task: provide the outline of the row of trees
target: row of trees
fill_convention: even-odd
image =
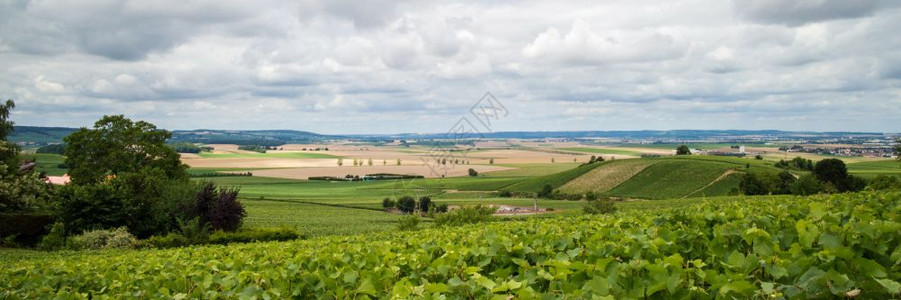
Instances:
[[[396,200],[389,198],[384,198],[382,204],[383,209],[387,210],[396,209],[405,214],[410,214],[416,211],[424,213],[434,212],[443,213],[448,211],[448,206],[445,204],[433,205],[430,196],[425,196],[421,197],[417,200],[411,196],[402,196]]]
[[[813,165],[811,169],[811,174],[798,177],[786,170],[777,174],[769,173],[758,173],[750,172],[743,175],[739,185],[740,191],[746,195],[787,194],[808,195],[820,193],[852,192],[862,190],[867,187],[867,182],[861,177],[850,175],[843,160],[831,158],[822,160]],[[802,159],[797,159],[788,164],[784,165],[806,169],[807,163]]]
[[[353,159],[352,163],[354,167],[355,166],[361,166],[365,165],[363,160]],[[364,162],[370,166],[374,166],[374,162],[372,158],[370,158]],[[337,161],[337,165],[339,166],[343,166],[344,164],[344,160],[340,157]],[[402,160],[398,158],[395,163],[399,166],[402,164]],[[383,159],[382,164],[383,165],[387,165],[387,160]]]

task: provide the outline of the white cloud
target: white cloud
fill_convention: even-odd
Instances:
[[[328,1],[324,0],[243,2],[237,1],[0,1],[0,95],[18,101],[14,121],[26,125],[85,126],[105,114],[124,114],[170,128],[286,128],[330,133],[369,132],[445,131],[486,91],[492,91],[511,111],[509,119],[493,130],[732,128],[898,131],[896,117],[901,114],[901,41],[896,34],[901,25],[901,8],[896,0],[717,1],[713,0],[585,1],[454,1],[437,3],[409,1]]]

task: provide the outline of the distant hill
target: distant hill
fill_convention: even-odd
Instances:
[[[187,142],[217,144],[251,144],[272,146],[290,143],[307,143],[340,138],[335,136],[322,135],[310,132],[289,130],[211,130],[202,129],[198,130],[177,130],[172,132],[171,142]],[[15,126],[14,131],[8,138],[10,142],[22,142],[40,144],[47,144],[62,143],[64,137],[78,130],[78,128],[28,126]]]
[[[213,144],[247,144],[269,146],[276,146],[291,143],[312,143],[335,139],[338,137],[323,135],[305,131],[285,130],[214,130],[200,129],[198,130],[178,130],[173,132],[170,142],[187,142]]]
[[[470,135],[469,138],[515,139],[534,139],[555,138],[578,139],[605,138],[687,140],[715,138],[727,141],[733,138],[737,141],[767,139],[802,138],[830,139],[850,136],[859,137],[885,138],[884,133],[862,132],[797,132],[770,130],[679,130],[664,131],[645,130],[639,131],[519,131],[484,133],[480,135]],[[330,140],[345,139],[372,142],[382,142],[396,139],[413,140],[424,140],[447,139],[449,135],[442,133],[414,134],[413,133],[389,134],[324,135],[306,131],[288,130],[222,130],[199,129],[195,130],[174,130],[171,142],[189,142],[219,144],[253,144],[273,146],[289,143],[312,143]],[[23,126],[16,126],[14,134],[9,137],[12,142],[31,142],[40,144],[61,143],[63,138],[78,128]]]
[[[9,141],[14,142],[29,142],[39,144],[45,144],[62,143],[62,139],[77,130],[77,128],[55,127],[20,126],[15,126],[14,131],[8,138]]]

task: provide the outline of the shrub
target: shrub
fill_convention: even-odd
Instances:
[[[383,199],[382,204],[383,209],[387,211],[388,210],[395,207],[396,205],[395,201],[387,197]]]
[[[413,197],[409,196],[404,196],[400,198],[399,198],[396,203],[396,207],[402,212],[405,214],[412,213],[415,209],[416,202]]]
[[[77,236],[71,238],[73,248],[78,249],[129,249],[133,248],[138,244],[136,238],[124,227],[120,227],[113,230],[97,230],[87,231]]]
[[[498,192],[498,196],[501,197],[508,198],[513,197],[513,193],[510,191],[503,190]]]
[[[302,238],[302,236],[296,229],[284,227],[279,228],[262,228],[244,229],[234,232],[230,232],[218,231],[212,234],[209,238],[209,244],[219,244],[221,245],[233,243],[245,243],[271,241],[288,241]]]
[[[448,212],[448,205],[443,203],[441,204],[435,205],[435,212],[441,213],[445,213]]]
[[[216,184],[212,182],[204,182],[195,196],[194,201],[187,206],[186,210],[188,219],[198,218],[202,225],[209,224],[212,230],[234,231],[239,228],[246,213],[242,205],[237,199],[239,189],[217,188]]]
[[[585,198],[586,200],[591,201],[597,200],[597,195],[592,191],[588,191],[590,192],[586,193]]]
[[[492,214],[496,211],[495,207],[484,206],[480,204],[479,205],[466,207],[452,211],[448,213],[438,215],[435,219],[436,225],[441,226],[455,226],[490,221],[492,218]]]
[[[553,188],[551,185],[547,184],[545,184],[542,188],[542,190],[538,193],[538,197],[543,198],[551,198],[551,197],[553,193]]]
[[[405,231],[417,230],[417,226],[420,222],[420,217],[416,215],[409,215],[401,218],[398,223],[398,230]]]
[[[472,177],[474,177],[478,176],[478,172],[472,168],[468,169],[468,175]]]
[[[879,190],[896,189],[901,188],[901,182],[899,182],[898,178],[894,176],[883,175],[881,174],[872,179],[868,186],[871,190]]]
[[[163,236],[153,236],[148,239],[141,241],[139,244],[141,248],[167,248],[180,247],[187,246],[191,244],[189,240],[181,234],[175,233],[169,233]]]
[[[205,243],[209,239],[210,235],[210,227],[211,227],[209,223],[201,223],[199,218],[195,218],[188,221],[179,220],[179,227],[180,235],[186,238],[190,244],[200,244]]]
[[[420,211],[424,212],[428,212],[430,207],[431,207],[431,198],[428,196],[424,196],[419,199],[419,207]]]
[[[610,214],[614,213],[618,210],[615,206],[614,201],[608,198],[602,198],[600,199],[588,201],[587,205],[583,207],[584,213],[589,214]]]
[[[57,222],[51,228],[49,233],[43,237],[38,247],[39,249],[44,250],[55,250],[62,249],[66,246],[67,238],[65,230],[63,223]]]

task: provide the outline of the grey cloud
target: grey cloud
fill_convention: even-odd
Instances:
[[[781,24],[796,26],[812,22],[863,17],[870,15],[887,3],[893,2],[889,0],[855,0],[851,1],[843,0],[793,0],[789,1],[779,0],[732,0],[735,12],[742,17],[755,22]]]

